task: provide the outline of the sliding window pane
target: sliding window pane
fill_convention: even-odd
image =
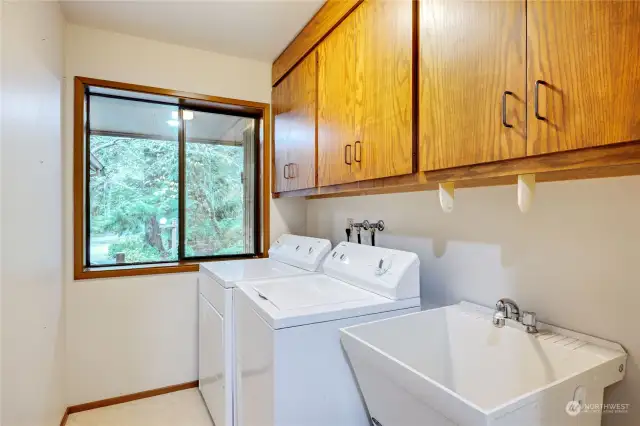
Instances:
[[[178,145],[178,134],[179,126],[177,106],[93,95],[88,96],[89,155],[87,167],[89,172],[89,208],[86,218],[89,222],[89,266],[178,261]]]
[[[255,175],[256,159],[254,129],[256,119],[220,114],[184,110],[186,148],[185,171],[186,203],[185,210],[185,257],[205,257],[255,253],[254,242]]]

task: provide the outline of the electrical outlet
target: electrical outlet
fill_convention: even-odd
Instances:
[[[350,218],[347,218],[347,228],[353,227],[352,226],[354,222],[354,219]]]

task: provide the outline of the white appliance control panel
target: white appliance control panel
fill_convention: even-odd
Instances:
[[[269,257],[275,260],[310,271],[317,271],[320,267],[325,257],[331,249],[331,243],[329,240],[304,236],[300,236],[288,234],[284,234],[273,242],[269,250]]]
[[[323,270],[325,274],[388,298],[396,300],[416,297],[420,297],[419,268],[419,259],[415,253],[385,248],[345,242],[340,242],[331,252],[323,264]]]

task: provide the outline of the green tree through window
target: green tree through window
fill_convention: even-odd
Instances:
[[[243,253],[245,240],[243,224],[244,207],[242,174],[243,170],[243,147],[225,146],[194,143],[188,143],[186,155],[186,234],[185,256],[207,256]]]
[[[123,253],[126,263],[173,261],[177,260],[177,252],[171,248],[171,233],[162,232],[161,223],[170,224],[178,220],[178,142],[98,136],[92,136],[90,140],[91,154],[99,160],[102,166],[100,171],[90,178],[91,264],[116,264],[116,254]]]

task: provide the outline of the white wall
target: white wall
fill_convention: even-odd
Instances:
[[[4,2],[1,21],[2,75],[1,79],[2,109],[0,180],[1,219],[0,226],[2,230],[0,268],[2,332],[1,336],[2,350],[1,386],[2,390],[2,416],[0,423],[7,426],[42,426],[59,424],[65,408],[63,381],[64,357],[62,222],[62,176],[61,107],[63,68],[63,19],[57,2]]]
[[[65,154],[65,245],[67,324],[67,404],[72,405],[189,381],[197,379],[197,287],[196,274],[186,274],[86,281],[73,281],[72,216],[72,123],[73,76],[82,76],[261,102],[270,102],[271,64],[262,63],[69,24],[66,29]],[[303,200],[276,200],[271,203],[271,234],[273,239],[283,232],[305,232],[306,222]]]
[[[524,309],[536,311],[541,320],[621,343],[630,354],[625,381],[608,389],[607,402],[631,403],[631,413],[608,416],[605,425],[632,426],[640,424],[640,323],[636,315],[640,310],[640,198],[640,177],[539,184],[533,209],[526,215],[517,211],[515,186],[457,190],[454,211],[448,215],[441,211],[436,192],[427,192],[318,200],[307,202],[309,235],[327,237],[336,243],[345,239],[346,218],[375,220],[383,219],[388,229],[376,235],[376,242],[384,246],[415,251],[421,259],[421,287],[423,304],[445,305],[467,300],[491,307],[500,297],[512,297]]]
[[[68,282],[66,295],[67,353],[67,404],[71,405],[197,380],[197,273],[189,273],[86,281]]]

